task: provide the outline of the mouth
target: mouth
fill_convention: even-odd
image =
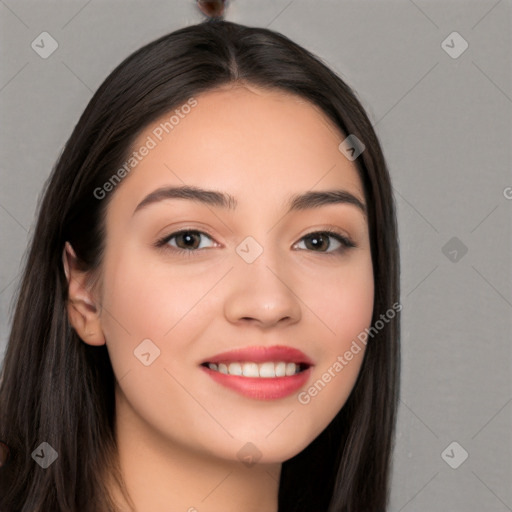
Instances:
[[[310,366],[306,363],[299,363],[279,361],[275,362],[271,361],[262,363],[252,362],[226,362],[216,363],[207,362],[202,364],[203,367],[206,367],[213,371],[226,375],[237,376],[241,376],[249,378],[277,378],[293,376],[307,370]]]
[[[250,347],[215,355],[200,364],[201,369],[217,383],[247,397],[262,400],[272,400],[288,396],[306,384],[310,376],[313,363],[304,353],[290,347],[274,346],[272,347]]]

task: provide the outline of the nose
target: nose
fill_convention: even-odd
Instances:
[[[231,273],[230,289],[224,304],[224,315],[232,324],[239,324],[248,323],[257,325],[262,328],[290,325],[298,322],[301,317],[301,302],[294,288],[293,276],[290,271],[285,271],[276,258],[271,256],[269,251],[264,251],[256,260],[249,264],[241,260],[236,262],[235,267]]]

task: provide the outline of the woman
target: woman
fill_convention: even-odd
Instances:
[[[0,438],[10,449],[10,457],[0,469],[0,511],[188,510],[193,511],[382,511],[386,508],[398,394],[399,362],[399,260],[395,211],[388,171],[372,125],[351,89],[313,55],[278,33],[215,19],[175,31],[139,49],[118,66],[96,92],[76,126],[47,183],[16,306],[0,387]]]

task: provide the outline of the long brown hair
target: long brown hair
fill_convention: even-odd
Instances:
[[[375,288],[373,323],[399,300],[399,252],[394,199],[385,160],[370,120],[350,87],[316,57],[281,34],[267,29],[250,27],[215,19],[177,30],[150,43],[130,55],[107,77],[86,107],[45,185],[37,223],[24,264],[23,276],[15,295],[15,309],[2,372],[0,391],[0,439],[10,447],[12,457],[0,470],[0,512],[95,512],[114,509],[102,476],[107,471],[120,475],[116,459],[114,377],[106,347],[85,345],[70,326],[66,310],[67,284],[61,257],[65,242],[69,240],[84,268],[93,271],[101,267],[105,241],[104,220],[109,198],[98,200],[94,194],[124,162],[134,139],[151,122],[193,96],[231,82],[244,82],[300,95],[325,112],[343,134],[354,134],[365,146],[365,151],[354,161],[363,182],[367,207]],[[364,361],[349,399],[332,422],[305,450],[283,464],[279,490],[279,512],[342,512],[385,511],[389,496],[390,467],[399,389],[399,316],[394,316],[368,342]],[[48,442],[58,453],[58,462],[43,470],[30,456],[40,442]]]

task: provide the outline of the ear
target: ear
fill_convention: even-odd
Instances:
[[[87,279],[88,275],[86,272],[79,270],[78,259],[71,245],[66,241],[62,256],[63,265],[68,284],[68,294],[67,309],[69,320],[75,331],[84,342],[91,345],[99,346],[105,344],[105,339],[101,328],[100,315],[99,316],[100,308],[96,303],[92,291],[88,291]]]

